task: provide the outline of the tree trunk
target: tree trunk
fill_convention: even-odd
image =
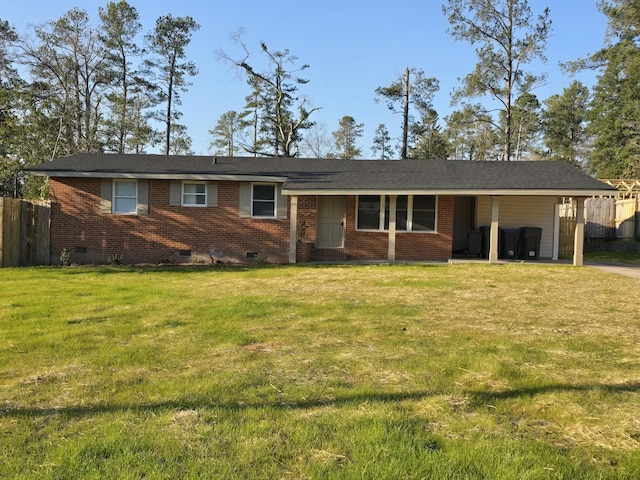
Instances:
[[[409,68],[407,65],[404,78],[404,90],[403,125],[403,137],[402,144],[401,159],[407,159],[408,139],[409,117],[410,83],[409,72]]]

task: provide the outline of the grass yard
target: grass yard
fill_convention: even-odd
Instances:
[[[637,479],[640,471],[640,281],[587,268],[524,264],[493,265],[463,264],[455,265],[270,267],[205,269],[51,268],[0,269],[0,477],[26,479],[202,479]]]

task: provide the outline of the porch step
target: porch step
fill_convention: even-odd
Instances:
[[[313,252],[312,257],[312,261],[321,262],[344,262],[348,261],[348,256],[343,249],[337,248],[316,248]]]

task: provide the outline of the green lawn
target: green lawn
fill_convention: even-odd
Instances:
[[[640,470],[640,281],[587,268],[525,264],[461,264],[457,265],[271,267],[190,269],[68,268],[0,269],[0,478],[67,479],[75,478],[126,479],[422,479],[636,479]]]
[[[621,263],[635,265],[640,265],[640,255],[628,252],[599,251],[585,252],[585,260],[599,261]]]

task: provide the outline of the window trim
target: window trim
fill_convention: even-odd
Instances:
[[[406,229],[396,229],[396,233],[402,233],[433,234],[438,233],[438,213],[439,195],[411,195],[398,195],[398,197],[403,196],[407,196],[407,210]],[[434,225],[432,230],[413,230],[413,201],[416,196],[434,197]],[[359,206],[361,194],[357,196],[356,207],[356,231],[365,232],[388,232],[388,228],[385,228],[386,221],[386,211],[387,199],[391,196],[382,194],[379,197],[379,220],[377,229],[366,229],[358,228],[359,222],[359,214],[360,210]],[[369,196],[376,196],[374,195],[366,195]]]
[[[112,203],[111,213],[115,215],[138,215],[139,189],[137,180],[133,179],[113,179],[112,186],[112,194],[111,205]],[[118,183],[131,183],[135,185],[135,196],[116,195],[116,188]],[[116,209],[117,199],[135,199],[135,207],[133,211],[117,211]]]
[[[278,191],[277,184],[273,183],[265,183],[259,182],[257,183],[252,183],[251,186],[250,211],[250,217],[258,219],[278,219]],[[255,200],[254,195],[256,186],[271,186],[273,189],[273,215],[254,215],[254,204]],[[265,202],[270,200],[258,200]]]
[[[180,197],[180,205],[183,207],[191,207],[200,208],[209,206],[208,191],[208,186],[206,181],[199,181],[185,180],[181,182]],[[194,185],[192,184],[204,185],[204,194],[194,193],[188,193],[188,195],[192,195],[195,199],[199,196],[204,195],[204,203],[200,204],[196,203],[185,203],[185,185]]]

